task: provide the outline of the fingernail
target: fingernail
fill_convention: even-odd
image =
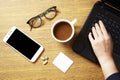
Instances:
[[[99,24],[100,23],[103,21],[99,20]]]
[[[97,26],[97,23],[95,23],[95,26]]]
[[[96,28],[92,27],[93,30]]]

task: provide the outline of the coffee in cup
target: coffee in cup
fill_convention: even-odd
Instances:
[[[62,19],[57,21],[53,24],[51,31],[52,36],[56,41],[61,42],[67,42],[71,40],[74,34],[74,23],[78,20],[74,19],[71,23],[69,20]]]

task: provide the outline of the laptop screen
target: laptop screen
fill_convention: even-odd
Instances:
[[[102,0],[102,1],[111,5],[119,9],[120,9],[120,0]]]

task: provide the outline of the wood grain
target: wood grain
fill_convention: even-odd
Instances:
[[[72,51],[71,47],[76,37],[80,31],[88,15],[94,4],[97,0],[0,0],[0,80],[104,80],[104,77],[100,67],[97,65],[84,58]],[[39,57],[36,63],[32,63],[27,60],[7,45],[2,41],[4,36],[7,32],[14,24],[16,26],[31,37],[39,43],[43,45],[45,49],[41,56],[45,56],[45,55],[49,56],[49,61],[47,65],[43,65]],[[50,32],[52,25],[56,20],[63,19],[67,19],[71,21],[75,18],[77,18],[77,22],[75,25],[75,35],[74,37],[70,42],[63,44],[56,42],[52,37]],[[60,12],[58,14],[54,19],[50,21],[44,18],[43,17],[44,25],[39,28],[31,30],[30,32],[30,27],[26,23],[30,18],[39,14],[48,8],[55,5]],[[52,63],[52,62],[57,55],[61,51],[70,58],[74,61],[74,63],[66,73],[64,73],[55,67]]]

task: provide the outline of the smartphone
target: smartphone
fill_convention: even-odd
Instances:
[[[27,35],[25,34],[20,30],[16,27],[15,26],[11,28],[9,32],[8,30],[8,32],[4,38],[3,41],[9,45],[14,49],[21,54],[27,59],[32,62],[35,62],[39,56],[42,52],[44,48],[43,47],[43,46],[39,44]]]

